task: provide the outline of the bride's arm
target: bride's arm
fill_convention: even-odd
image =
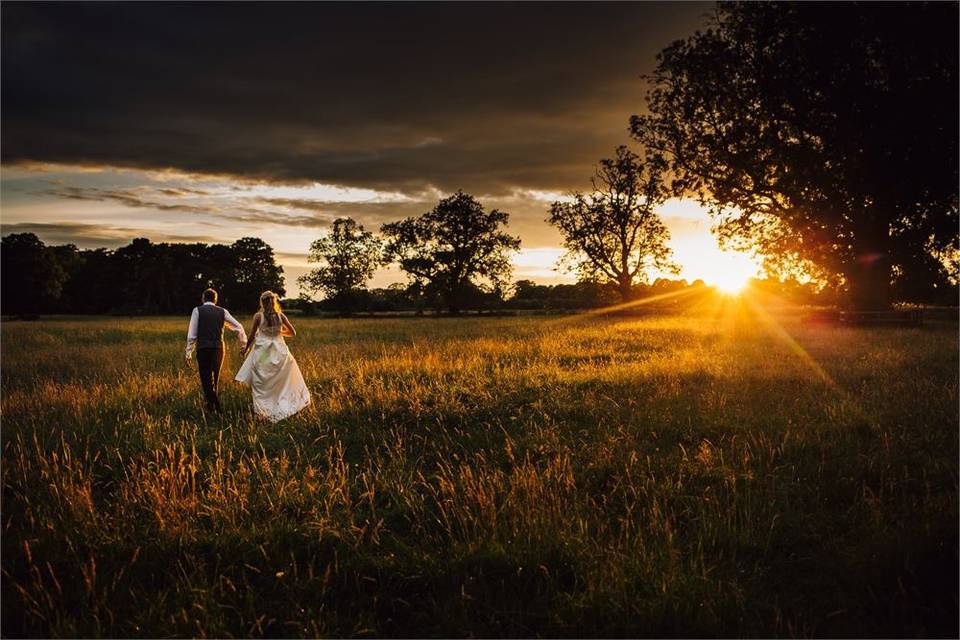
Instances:
[[[254,343],[257,331],[261,322],[261,315],[259,312],[254,315],[253,320],[252,326],[247,338],[247,342],[243,352],[245,354],[249,351],[253,344]]]
[[[288,319],[284,314],[281,314],[282,328],[282,334],[288,337],[292,337],[296,336],[296,332],[294,328]]]

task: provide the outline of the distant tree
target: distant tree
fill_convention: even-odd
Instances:
[[[155,313],[159,312],[158,298],[162,295],[164,270],[162,264],[157,260],[159,248],[147,238],[136,238],[128,245],[118,248],[113,254],[113,264],[119,275],[118,289],[115,293],[115,310],[136,314]]]
[[[165,289],[157,297],[158,313],[184,313],[199,303],[200,291],[207,287],[201,285],[202,272],[205,255],[211,247],[202,243],[164,243],[157,246],[157,259],[163,266],[162,280]],[[229,304],[225,294],[222,300],[218,299],[222,304]]]
[[[230,246],[233,260],[233,280],[227,286],[229,294],[229,303],[234,308],[246,310],[255,309],[259,303],[259,297],[263,291],[270,290],[281,296],[285,295],[283,268],[276,264],[273,249],[260,238],[244,237],[236,241]]]
[[[143,314],[185,313],[198,303],[201,291],[211,285],[219,291],[221,304],[230,304],[235,300],[239,309],[250,309],[258,303],[259,293],[266,288],[283,293],[282,269],[275,264],[272,249],[257,238],[244,238],[229,246],[217,244],[153,243],[145,238],[134,239],[130,244],[113,251],[101,249],[79,251],[74,245],[46,246],[33,234],[14,234],[3,238],[2,255],[2,305],[4,313],[31,314],[45,312],[98,314],[112,312]]]
[[[385,288],[377,288],[369,291],[367,300],[368,306],[366,310],[374,312],[391,312],[415,309],[415,302],[409,294],[408,287],[401,283],[393,283]]]
[[[652,284],[649,291],[650,295],[660,295],[684,290],[690,287],[690,286],[685,279],[676,280],[664,278],[657,278]]]
[[[545,285],[540,285],[533,281],[528,279],[523,279],[515,282],[513,286],[513,293],[509,301],[509,306],[514,308],[527,309],[541,309],[546,308],[551,292],[550,287]]]
[[[583,279],[572,285],[555,285],[554,290],[555,295],[551,301],[551,308],[598,308],[614,305],[622,296],[618,283],[605,279]]]
[[[56,304],[60,297],[68,275],[60,264],[55,251],[45,245],[35,234],[28,233],[6,235],[0,242],[0,290],[2,294],[0,305],[4,314],[19,314],[30,315],[50,310]]]
[[[928,256],[934,256],[938,272],[958,251],[958,85],[957,80],[958,4],[952,3],[826,4],[814,3],[721,3],[708,30],[672,44],[660,53],[647,98],[648,114],[630,119],[634,138],[662,154],[675,174],[674,193],[693,193],[717,215],[721,240],[754,247],[768,258],[767,269],[784,273],[798,266],[825,279],[842,279],[856,308],[882,308],[888,303],[891,284],[898,273],[907,288],[920,289],[908,274],[932,275]]]
[[[352,218],[341,218],[334,221],[330,233],[312,242],[307,261],[321,265],[297,279],[301,289],[308,294],[323,294],[334,308],[344,314],[349,314],[360,306],[362,293],[366,288],[366,283],[373,275],[382,262],[382,241],[359,225]]]
[[[651,267],[664,271],[677,272],[678,268],[670,259],[672,252],[668,246],[669,232],[653,209],[666,200],[668,193],[663,181],[663,164],[654,157],[646,162],[624,146],[618,146],[614,158],[601,160],[592,183],[592,194],[573,193],[573,202],[553,202],[548,221],[561,232],[567,253],[564,259],[582,278],[608,280],[616,283],[623,301],[629,300],[633,284],[646,278],[646,270]]]
[[[128,245],[118,248],[113,254],[111,260],[113,268],[117,270],[116,290],[112,297],[112,309],[126,313],[143,314],[160,314],[186,311],[190,306],[178,306],[178,295],[189,295],[189,276],[196,267],[176,248],[183,246],[164,243],[153,243],[145,238],[136,238]]]
[[[752,292],[761,294],[768,294],[774,296],[773,301],[780,303],[786,302],[797,305],[814,305],[833,306],[837,304],[836,291],[819,283],[812,281],[801,282],[792,275],[782,279],[769,277],[761,279],[756,278],[751,279],[749,287]]]
[[[508,234],[500,228],[508,223],[509,214],[495,209],[487,212],[478,201],[468,194],[459,191],[453,195],[440,201],[434,209],[416,218],[410,218],[383,225],[381,230],[387,239],[385,255],[389,262],[395,261],[430,298],[438,298],[452,314],[459,313],[475,286],[487,292],[503,287],[512,271],[509,254],[520,247],[520,239]]]
[[[81,254],[77,247],[71,244],[47,246],[46,250],[51,252],[58,266],[64,274],[60,293],[54,301],[49,301],[46,311],[59,313],[64,309],[72,308],[75,303],[71,295],[72,291],[70,285],[74,274],[79,268],[83,261]]]
[[[76,261],[68,272],[68,278],[64,286],[59,312],[64,313],[93,314],[105,314],[120,305],[120,280],[122,275],[117,266],[113,252],[103,248],[79,251]]]
[[[211,287],[218,291],[218,301],[229,308],[233,306],[233,289],[235,282],[235,253],[230,245],[215,244],[203,247],[199,263],[196,270],[196,283],[192,301],[192,305],[199,304],[199,298],[202,291],[207,287]],[[259,303],[247,301],[247,305],[254,305]]]

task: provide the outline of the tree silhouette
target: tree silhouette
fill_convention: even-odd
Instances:
[[[273,249],[260,238],[245,237],[237,240],[230,247],[233,254],[233,268],[232,281],[223,285],[229,293],[230,303],[234,308],[248,310],[257,308],[262,291],[270,290],[282,297],[285,293],[283,274],[283,269],[275,263]]]
[[[466,297],[473,294],[474,287],[489,291],[504,287],[512,271],[509,253],[519,248],[521,240],[502,231],[500,226],[508,224],[509,214],[495,209],[488,212],[471,195],[459,192],[440,201],[434,209],[416,218],[409,218],[383,225],[381,230],[387,239],[385,255],[389,262],[395,261],[429,297],[439,298],[452,314],[459,313]]]
[[[25,314],[30,315],[49,310],[59,298],[68,275],[58,262],[56,253],[42,243],[37,236],[31,233],[22,233],[3,236],[0,248],[0,258],[3,262],[0,266],[0,288],[2,299],[0,306],[4,314]]]
[[[113,268],[112,253],[106,249],[76,251],[74,259],[69,260],[73,267],[66,269],[67,278],[56,307],[59,312],[69,309],[72,313],[89,314],[102,313],[110,309],[117,299],[117,285],[120,273]],[[59,249],[64,247],[53,247]]]
[[[631,118],[632,136],[667,157],[675,176],[675,193],[694,193],[717,216],[722,241],[755,246],[768,258],[767,268],[784,272],[798,266],[821,277],[844,282],[853,304],[863,310],[887,305],[892,280],[929,266],[931,254],[939,265],[958,250],[957,3],[889,4],[733,3],[719,5],[710,29],[674,43],[660,53],[647,98],[649,114]]]
[[[239,301],[239,296],[234,296],[232,292],[235,268],[235,253],[230,245],[214,244],[205,247],[195,268],[197,286],[202,290],[210,286],[219,292],[218,303],[233,309],[234,297]],[[259,304],[251,301],[247,301],[248,305]],[[195,300],[191,306],[196,304]]]
[[[585,279],[608,279],[616,283],[622,300],[629,300],[633,283],[646,278],[646,269],[650,267],[675,273],[680,270],[670,259],[672,252],[667,245],[669,232],[653,209],[669,196],[662,179],[663,165],[656,157],[646,163],[624,146],[618,146],[614,158],[601,160],[592,181],[592,194],[573,193],[573,202],[555,202],[551,205],[549,222],[561,231],[567,254],[564,260]]]
[[[127,312],[140,314],[160,311],[158,292],[169,285],[161,281],[165,272],[157,259],[158,247],[145,238],[136,238],[128,245],[118,248],[113,255],[113,261],[121,274],[121,278],[115,300],[115,309]]]
[[[298,281],[302,290],[313,293],[322,293],[336,310],[348,315],[355,309],[359,301],[360,292],[365,290],[366,284],[382,261],[382,242],[350,218],[335,219],[329,234],[311,243],[308,262],[319,263],[319,267],[300,277]]]
[[[220,300],[224,305],[236,302],[236,309],[251,309],[258,303],[259,293],[266,288],[283,293],[282,269],[275,264],[272,249],[257,238],[244,238],[230,246],[222,245],[167,243],[154,244],[145,238],[137,238],[129,244],[114,251],[100,249],[79,251],[74,245],[46,246],[34,234],[11,234],[2,239],[2,302],[0,308],[4,313],[33,314],[45,312],[68,313],[100,313],[117,312],[139,314],[185,313],[198,303],[200,291],[212,285],[221,293]]]

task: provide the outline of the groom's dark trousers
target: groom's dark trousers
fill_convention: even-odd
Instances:
[[[221,408],[218,396],[218,383],[224,355],[223,347],[211,348],[202,348],[197,349],[197,362],[207,410],[212,411],[219,411]]]

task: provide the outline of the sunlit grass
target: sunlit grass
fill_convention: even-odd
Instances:
[[[645,310],[650,304],[562,318],[301,320],[291,345],[314,396],[312,406],[275,426],[253,417],[245,388],[225,384],[223,418],[204,420],[195,373],[181,365],[182,320],[87,319],[3,324],[3,634],[37,636],[608,635],[949,635],[956,632],[957,496],[957,327],[877,330],[807,326],[737,298],[701,294],[684,298],[687,316],[615,314]],[[241,358],[232,351],[222,376],[229,381]]]

